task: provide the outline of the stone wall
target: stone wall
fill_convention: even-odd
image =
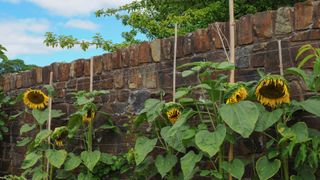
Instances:
[[[150,97],[159,97],[160,90],[167,92],[165,98],[170,101],[172,89],[172,66],[174,37],[163,39],[158,39],[151,42],[145,42],[109,53],[94,57],[94,80],[93,89],[98,90],[104,89],[110,90],[110,94],[101,96],[97,101],[100,110],[108,112],[113,115],[115,123],[120,126],[124,123],[131,123],[127,117],[132,113],[136,113],[142,108],[144,100]],[[279,73],[278,40],[281,40],[284,68],[296,65],[295,56],[300,46],[309,43],[319,48],[320,30],[320,6],[319,1],[311,1],[303,3],[299,3],[292,7],[286,7],[273,11],[268,11],[241,17],[236,23],[236,68],[236,81],[258,79],[256,68],[262,68],[269,73]],[[28,88],[40,88],[49,82],[49,73],[53,70],[56,95],[53,108],[60,109],[68,115],[75,111],[72,105],[73,100],[70,93],[80,90],[89,90],[89,59],[80,59],[69,63],[54,63],[48,66],[24,72],[6,75],[1,79],[0,85],[7,94],[16,95]],[[224,38],[228,40],[229,34],[228,22],[219,22],[210,25],[206,28],[178,37],[177,65],[188,62],[201,61],[221,61],[226,59],[223,48],[223,44],[227,46],[227,41],[221,42],[216,27],[220,28]],[[16,147],[16,141],[21,140],[19,129],[26,122],[31,122],[32,118],[26,115],[9,124],[10,131],[0,145],[0,175],[8,173],[18,173],[26,148]],[[105,152],[117,153],[132,146],[132,135],[119,135],[108,132],[98,133],[96,138],[100,142],[95,142],[95,146]],[[291,92],[294,98],[302,98],[307,93],[303,85],[296,79],[290,79]],[[196,83],[197,79],[193,77],[183,79],[179,73],[177,79],[177,85],[181,86]],[[63,120],[53,120],[53,126],[66,124],[66,115]],[[103,123],[103,118],[98,113],[95,125]],[[20,104],[10,111],[22,110],[24,105]],[[80,148],[78,143],[74,143]],[[311,67],[311,63],[307,65]]]

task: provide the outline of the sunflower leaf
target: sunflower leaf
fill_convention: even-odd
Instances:
[[[195,142],[198,147],[204,152],[208,154],[209,154],[210,157],[214,156],[219,150],[221,145],[223,142],[225,138],[226,133],[226,129],[225,126],[220,124],[221,125],[218,125],[214,133],[213,131],[212,133],[207,130],[202,130],[197,133],[195,137]]]
[[[268,160],[269,159],[265,156],[259,158],[257,162],[256,163],[256,167],[257,173],[259,177],[261,180],[265,180],[269,179],[275,175],[279,170],[281,166],[281,161],[277,159],[276,159],[272,161]]]
[[[277,109],[271,112],[266,111],[263,106],[259,104],[258,106],[260,110],[260,114],[257,122],[255,127],[255,131],[259,132],[263,132],[264,131],[280,120],[283,113],[284,112],[280,109]]]
[[[37,109],[33,109],[32,114],[33,116],[39,124],[39,125],[43,125],[48,119],[49,111],[50,110],[46,109],[43,111]],[[65,114],[60,110],[52,110],[51,113],[51,117],[53,118],[57,118],[62,116],[63,115]]]
[[[233,130],[241,135],[242,137],[247,138],[250,136],[254,129],[259,116],[259,111],[255,104],[253,102],[247,101],[240,101],[240,102],[232,104],[226,104],[224,105],[219,109],[222,120]]]
[[[28,132],[32,130],[36,127],[36,124],[34,124],[31,126],[28,124],[24,124],[20,129],[20,135],[22,135],[24,133]]]
[[[239,159],[235,159],[231,162],[227,162],[225,161],[221,164],[222,168],[232,175],[232,176],[237,178],[240,179],[241,179],[244,173],[245,167],[244,163],[240,160]]]
[[[46,152],[46,156],[50,164],[52,164],[54,167],[59,168],[60,168],[65,161],[65,160],[67,156],[67,152],[64,150],[63,149],[61,150],[48,149]]]
[[[157,142],[157,138],[153,139],[150,139],[146,137],[139,137],[136,141],[134,151],[136,164],[139,165],[145,158],[153,149]]]
[[[193,174],[195,173],[195,169],[196,163],[198,163],[202,158],[202,154],[198,154],[198,155],[193,152],[194,151],[190,151],[180,159],[181,163],[181,168],[183,173],[184,179],[184,180],[191,179],[192,179]]]
[[[37,134],[35,139],[34,142],[35,142],[34,147],[36,147],[40,145],[43,141],[49,137],[52,131],[50,130],[45,129],[43,130],[42,130]]]
[[[21,168],[23,169],[27,169],[35,165],[42,156],[34,152],[32,152],[26,155]]]
[[[300,104],[304,110],[317,116],[318,117],[320,117],[320,108],[319,103],[320,105],[320,100],[318,99],[309,99],[301,102],[299,102],[299,106]]]

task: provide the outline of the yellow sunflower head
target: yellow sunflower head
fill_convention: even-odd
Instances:
[[[167,103],[165,109],[165,114],[169,121],[173,124],[175,123],[181,114],[181,107],[183,107],[179,104],[175,103]]]
[[[68,133],[68,130],[66,126],[63,126],[55,128],[52,134],[52,138],[55,142],[55,143],[58,147],[62,147],[63,145],[63,140],[67,137]]]
[[[24,104],[31,109],[41,109],[45,108],[48,104],[48,96],[44,94],[41,90],[37,90],[29,89],[25,92],[24,91],[23,100]]]
[[[237,103],[247,98],[248,94],[247,89],[242,85],[238,85],[231,89],[231,90],[228,96],[227,97],[226,104],[230,104]]]
[[[274,108],[281,104],[286,103],[290,103],[290,98],[289,89],[286,81],[282,76],[276,75],[267,75],[259,81],[256,87],[255,92],[257,99],[262,105],[271,106],[269,107]]]
[[[95,115],[95,111],[92,109],[88,109],[84,116],[83,117],[83,123],[89,123],[94,119]]]

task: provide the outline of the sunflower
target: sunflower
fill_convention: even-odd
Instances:
[[[89,123],[94,119],[95,113],[92,109],[88,109],[86,113],[83,117],[83,122],[85,123]]]
[[[23,98],[24,104],[28,107],[32,109],[41,109],[45,108],[48,104],[48,96],[44,94],[41,90],[37,90],[29,89],[25,92],[24,93]]]
[[[226,101],[226,104],[230,104],[237,103],[245,99],[248,95],[246,88],[244,86],[240,85],[241,86],[238,86],[232,90],[230,95],[228,97]]]
[[[286,103],[290,103],[290,96],[287,83],[283,78],[282,76],[276,75],[267,75],[259,81],[257,85],[255,90],[255,94],[259,102],[264,105],[269,106],[272,108],[274,108],[281,104]]]
[[[182,106],[180,104],[171,102],[166,104],[164,109],[165,114],[170,122],[173,124],[175,123],[181,114],[181,110]]]
[[[68,133],[68,130],[66,126],[63,126],[55,128],[53,132],[52,137],[54,139],[55,143],[58,147],[62,147],[63,145],[63,140],[67,137]]]

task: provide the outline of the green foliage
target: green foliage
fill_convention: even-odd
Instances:
[[[160,0],[142,0],[140,1],[134,1],[130,4],[124,5],[118,8],[106,9],[97,10],[96,14],[98,17],[103,16],[114,16],[118,19],[121,20],[124,25],[129,25],[134,29],[144,34],[150,39],[168,37],[174,35],[174,23],[179,23],[179,32],[182,34],[188,33],[200,28],[204,28],[208,26],[208,24],[215,22],[227,21],[229,17],[228,0],[196,0],[184,1],[168,0],[164,1]],[[256,1],[244,0],[235,1],[235,13],[236,19],[247,14],[251,14],[271,9],[275,9],[281,6],[292,5],[300,0],[265,1],[261,0]]]
[[[148,39],[164,38],[174,35],[174,24],[179,23],[179,34],[183,34],[194,31],[200,28],[206,28],[211,23],[216,22],[227,21],[229,17],[228,13],[229,9],[227,0],[190,0],[186,1],[168,0],[140,0],[115,8],[103,9],[97,10],[95,14],[97,17],[108,16],[114,16],[126,26],[131,26],[131,30],[127,32],[122,32],[123,42],[119,43],[114,43],[109,40],[105,40],[99,32],[94,36],[93,36],[91,41],[86,41],[80,40],[70,35],[57,35],[51,32],[45,34],[46,38],[43,42],[47,45],[45,46],[66,48],[68,49],[72,48],[76,45],[80,46],[83,51],[87,50],[90,45],[100,48],[106,51],[111,51],[134,44],[141,42],[135,39],[136,34],[139,32],[145,35]],[[276,9],[281,6],[291,6],[297,2],[306,1],[304,0],[275,0],[269,1],[259,0],[255,1],[247,0],[237,0],[235,3],[235,17],[238,18],[244,15],[272,9]]]
[[[157,142],[157,139],[149,139],[145,137],[140,137],[136,140],[135,149],[135,157],[136,163],[138,166],[153,149]]]

